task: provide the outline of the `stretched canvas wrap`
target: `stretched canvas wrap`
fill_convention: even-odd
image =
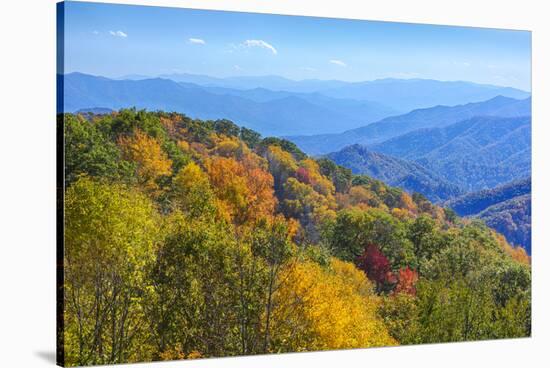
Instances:
[[[79,366],[265,354],[527,337],[531,334],[531,33],[526,31],[218,11],[77,2],[58,3],[58,365]]]

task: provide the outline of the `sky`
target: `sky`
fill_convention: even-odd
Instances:
[[[117,77],[134,74],[153,76],[176,73],[201,74],[218,77],[276,75],[296,80],[309,79],[364,81],[385,78],[417,78],[443,80],[459,80],[531,90],[531,32],[522,31],[355,20],[198,10],[175,8],[75,2],[66,2],[64,27],[65,73],[80,72],[109,77]]]

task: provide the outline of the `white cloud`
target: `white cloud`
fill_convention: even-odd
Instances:
[[[113,30],[109,31],[109,34],[113,36],[118,37],[125,38],[129,36],[124,32],[119,30],[117,31],[111,31]]]
[[[246,40],[243,45],[247,47],[259,47],[264,48],[269,50],[275,55],[278,53],[276,49],[270,44],[262,40]]]
[[[460,61],[453,61],[453,63],[455,66],[464,67],[470,67],[471,65],[471,63],[464,61],[458,62]]]
[[[197,44],[204,45],[207,43],[202,39],[198,38],[189,38],[188,41],[193,44]]]
[[[99,31],[95,30],[92,32],[94,35],[99,35]]]
[[[243,69],[238,65],[234,65],[234,69],[238,71],[242,71]]]
[[[329,62],[335,65],[337,65],[341,67],[347,67],[347,65],[344,61],[335,59],[331,59],[333,60],[329,60]]]

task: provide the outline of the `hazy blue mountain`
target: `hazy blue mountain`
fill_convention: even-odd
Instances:
[[[526,178],[508,183],[504,185],[488,190],[484,190],[477,192],[469,193],[449,201],[445,204],[462,216],[468,216],[480,218],[485,221],[488,225],[504,235],[511,244],[523,246],[530,255],[531,251],[531,178]]]
[[[112,79],[121,80],[135,80],[152,79],[152,77],[150,76],[139,74],[128,74],[116,78],[112,78]]]
[[[443,127],[476,116],[496,116],[511,117],[526,116],[531,114],[531,97],[521,100],[498,96],[486,101],[454,106],[435,106],[430,108],[414,110],[406,114],[389,117],[356,129],[349,130],[339,134],[323,134],[308,136],[292,136],[287,138],[296,143],[301,149],[310,154],[322,154],[338,150],[346,146],[357,143],[365,145],[370,145],[422,128]]]
[[[80,114],[89,114],[100,115],[109,114],[115,111],[109,108],[95,107],[93,108],[85,108],[77,110],[75,113]]]
[[[437,202],[444,201],[462,194],[461,189],[457,186],[450,183],[416,163],[404,160],[372,151],[363,146],[357,145],[352,145],[341,150],[327,155],[331,160],[340,165],[351,169],[354,174],[364,174],[385,182],[390,185],[399,187],[411,193],[418,192],[423,194],[432,201]]]
[[[531,117],[507,118],[483,116],[470,119],[441,128],[430,128],[417,130],[368,147],[374,151],[416,162],[450,182],[470,191],[492,188],[501,184],[531,175]]]
[[[163,74],[158,77],[174,80],[178,82],[195,83],[203,86],[214,87],[220,87],[234,89],[241,89],[245,90],[249,89],[262,88],[268,89],[274,91],[283,91],[305,93],[315,92],[326,89],[341,87],[350,83],[348,82],[333,80],[321,80],[313,79],[297,81],[278,76],[271,75],[265,76],[245,76],[221,78],[184,73]]]
[[[166,74],[159,77],[181,82],[193,83],[211,87],[221,87],[235,89],[249,89],[262,88],[277,91],[297,92],[304,93],[319,92],[326,96],[345,99],[364,100],[379,103],[399,111],[405,111],[438,105],[453,105],[483,101],[499,95],[521,99],[529,97],[529,93],[518,89],[512,88],[458,81],[441,81],[425,79],[395,79],[391,78],[360,82],[349,82],[334,80],[327,80],[309,79],[297,81],[278,76],[249,76],[222,78],[218,78],[201,75],[185,74]]]
[[[520,99],[529,97],[529,93],[515,88],[486,85],[460,81],[442,81],[422,79],[382,79],[373,81],[354,83],[340,87],[322,90],[323,94],[333,97],[355,99],[363,99],[384,104],[398,110],[407,111],[439,105],[454,105],[487,100],[499,95]]]
[[[115,109],[132,106],[153,110],[178,111],[195,118],[208,119],[228,118],[238,124],[251,128],[265,135],[273,135],[306,134],[314,132],[330,132],[360,125],[367,119],[375,119],[379,116],[391,113],[392,111],[377,104],[338,100],[327,97],[311,95],[304,98],[300,95],[290,94],[282,94],[264,102],[254,100],[233,94],[212,93],[209,88],[190,83],[178,83],[168,79],[159,78],[139,80],[116,80],[79,73],[71,73],[64,77],[65,111],[69,112],[96,107]]]
[[[221,87],[202,87],[207,91],[216,94],[238,96],[257,102],[267,102],[292,97],[296,97],[304,100],[312,104],[328,109],[347,118],[334,123],[334,130],[339,132],[347,129],[351,127],[355,128],[370,122],[374,122],[393,115],[398,115],[399,111],[385,106],[379,103],[367,101],[346,99],[331,98],[318,93],[305,93],[282,91],[274,91],[263,88],[257,88],[245,90],[225,88]]]

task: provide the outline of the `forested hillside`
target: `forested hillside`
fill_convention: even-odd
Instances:
[[[491,227],[506,236],[510,243],[523,246],[530,255],[531,251],[531,178],[528,178],[516,181],[494,188],[466,194],[445,203],[460,215],[481,218]]]
[[[468,191],[476,191],[488,188],[492,188],[531,175],[531,116],[513,118],[491,117],[481,116],[466,120],[441,128],[422,129],[411,132],[370,147],[374,151],[416,162],[450,182]]]
[[[392,186],[395,186],[403,189],[410,193],[421,193],[434,202],[441,202],[458,196],[464,192],[459,186],[452,184],[415,162],[404,160],[373,151],[364,146],[356,144],[347,147],[339,151],[326,155],[336,163],[351,169],[354,174],[364,174],[382,181]]]
[[[367,176],[357,175],[327,159],[311,159],[293,143],[279,138],[262,138],[258,133],[225,120],[201,121],[175,113],[138,111],[129,108],[108,114],[60,115],[59,123],[65,137],[64,240],[64,329],[62,342],[67,366],[337,349],[531,336],[531,261],[522,248],[512,247],[503,237],[479,221],[459,218],[454,212],[435,205],[421,195],[412,195]]]

